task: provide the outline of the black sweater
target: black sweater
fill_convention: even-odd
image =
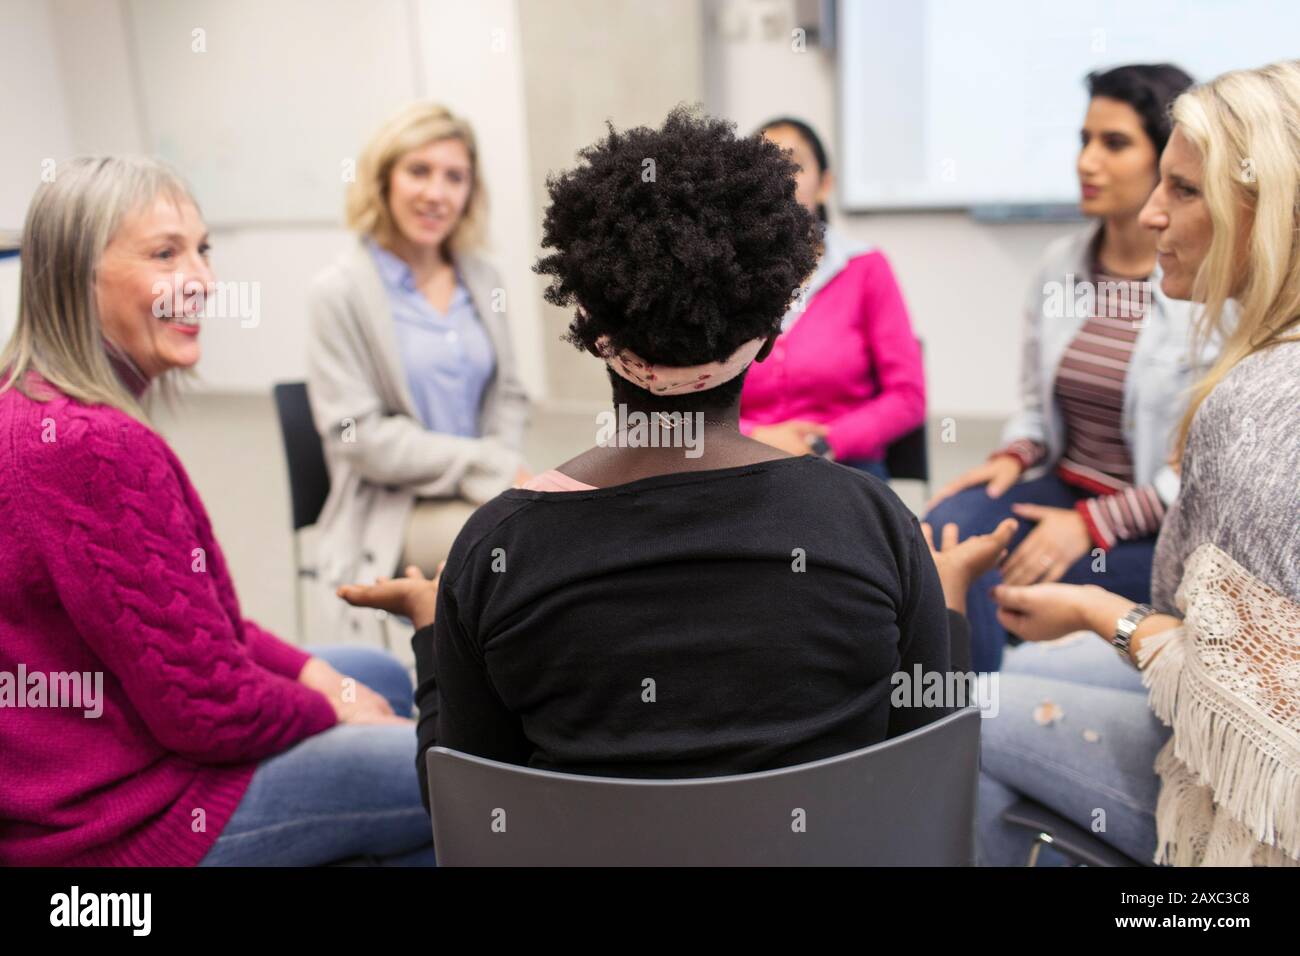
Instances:
[[[810,455],[721,469],[656,476],[613,487],[580,492],[507,491],[474,512],[453,545],[440,584],[435,623],[416,632],[419,775],[428,805],[424,754],[433,744],[501,761],[572,773],[653,778],[697,777],[758,771],[833,756],[912,730],[948,712],[939,708],[891,707],[891,676],[920,665],[925,673],[966,666],[968,642],[964,618],[947,613],[938,577],[916,520],[888,487],[873,477]]]

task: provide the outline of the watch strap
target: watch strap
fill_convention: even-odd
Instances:
[[[1115,632],[1110,642],[1124,658],[1131,660],[1130,650],[1131,639],[1142,620],[1156,612],[1154,607],[1148,604],[1137,604],[1117,621]]]
[[[829,442],[825,437],[819,435],[809,441],[809,446],[812,453],[822,457],[834,460],[834,454]]]

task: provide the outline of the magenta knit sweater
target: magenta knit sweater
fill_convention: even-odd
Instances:
[[[175,455],[157,433],[113,408],[82,404],[59,394],[39,403],[12,389],[0,394],[0,681],[7,671],[11,690],[23,667],[30,690],[23,703],[40,704],[30,688],[59,674],[102,673],[102,715],[87,716],[85,707],[16,706],[16,697],[0,695],[0,865],[193,865],[215,842],[244,793],[258,762],[336,723],[328,699],[295,680],[308,656],[243,619],[229,574],[202,504]]]

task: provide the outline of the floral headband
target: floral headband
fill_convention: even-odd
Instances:
[[[679,395],[716,387],[740,375],[752,362],[766,340],[766,335],[744,342],[728,357],[721,361],[689,366],[674,366],[651,363],[628,349],[614,350],[609,345],[608,336],[599,336],[595,346],[611,369],[627,380],[657,395]]]

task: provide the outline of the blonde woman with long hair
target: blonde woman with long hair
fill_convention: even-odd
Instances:
[[[500,278],[479,252],[485,226],[487,196],[475,137],[468,122],[436,104],[414,103],[387,120],[363,150],[347,198],[347,220],[358,241],[316,279],[309,299],[308,393],[331,475],[331,491],[318,523],[323,627],[350,637],[374,631],[375,616],[350,607],[333,596],[338,586],[388,576],[412,564],[431,576],[474,507],[528,477],[521,454],[530,403],[516,373]]]
[[[322,864],[369,854],[432,864],[431,835],[412,768],[416,745],[410,679],[398,661],[375,649],[334,646],[313,654],[288,644],[242,616],[230,574],[202,503],[179,460],[147,420],[145,400],[168,376],[199,361],[205,297],[213,282],[206,225],[186,185],[170,168],[148,158],[92,157],[63,162],[32,199],[22,237],[19,315],[14,335],[0,356],[0,706],[7,707],[0,725],[0,865]]]
[[[1019,791],[1088,828],[1105,819],[1100,836],[1134,858],[1178,865],[1297,865],[1300,861],[1300,508],[1296,479],[1300,471],[1300,61],[1224,74],[1180,97],[1173,106],[1174,132],[1160,162],[1161,181],[1141,217],[1156,232],[1165,294],[1203,304],[1200,333],[1222,339],[1220,358],[1194,392],[1179,433],[1182,486],[1157,542],[1150,607],[1097,588],[1054,584],[996,588],[1000,621],[1028,641],[1050,640],[1076,630],[1092,630],[1141,671],[1150,697],[1022,673],[1002,675],[1000,716],[984,725],[981,833],[986,862],[1023,862],[1029,836],[1002,822],[999,812]]]

